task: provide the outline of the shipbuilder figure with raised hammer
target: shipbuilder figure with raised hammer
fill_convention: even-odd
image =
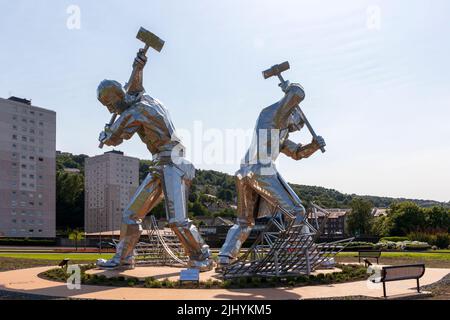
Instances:
[[[119,244],[117,246],[116,254],[109,260],[100,259],[96,262],[99,267],[109,269],[120,268],[134,268],[135,262],[134,248],[139,240],[142,230],[142,221],[149,212],[160,202],[164,199],[169,225],[181,242],[189,259],[189,266],[203,271],[210,270],[213,266],[210,251],[192,221],[187,218],[187,204],[188,192],[191,182],[195,175],[195,167],[184,158],[185,149],[180,140],[175,133],[175,129],[168,112],[162,103],[146,94],[143,85],[143,69],[147,61],[146,52],[150,46],[159,52],[165,43],[152,33],[142,28],[136,37],[146,44],[145,48],[139,51],[133,65],[133,70],[129,81],[124,87],[118,82],[111,80],[103,80],[97,88],[98,99],[114,115],[99,136],[100,145],[116,146],[129,139],[136,133],[145,144],[152,155],[154,164],[150,169],[149,173],[137,190],[123,213]]]
[[[299,84],[286,82],[280,74],[289,68],[289,63],[285,62],[262,72],[265,79],[276,75],[281,82],[279,85],[284,93],[283,99],[265,108],[261,111],[257,120],[252,143],[243,160],[240,167],[235,176],[238,199],[238,216],[237,223],[229,230],[224,244],[219,253],[219,268],[224,267],[236,260],[242,245],[248,237],[255,222],[255,218],[266,216],[271,213],[273,208],[295,217],[295,221],[302,222],[305,217],[305,210],[299,198],[278,172],[274,163],[280,152],[296,160],[307,158],[320,149],[324,152],[325,143],[323,137],[317,136],[303,113],[299,105],[305,98],[304,89]],[[311,143],[303,145],[289,140],[289,133],[299,131],[305,124],[314,138]],[[309,230],[304,230],[304,233],[309,233]]]

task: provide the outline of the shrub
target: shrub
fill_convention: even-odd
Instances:
[[[397,236],[391,236],[389,237],[384,237],[380,239],[380,242],[398,242],[411,240],[407,237]]]
[[[443,249],[449,247],[450,243],[450,235],[447,233],[439,233],[435,235],[436,238],[434,243],[432,243],[438,247],[438,248]]]
[[[392,241],[381,241],[374,245],[374,249],[379,250],[392,250],[397,248],[397,243]]]
[[[421,232],[413,232],[409,234],[408,237],[411,241],[415,241],[424,242],[431,244],[434,244],[436,240],[436,236],[432,234]]]
[[[398,245],[402,250],[412,250],[410,251],[419,250],[426,250],[431,248],[431,245],[425,242],[413,241],[406,241],[402,242],[399,242]]]
[[[415,232],[409,234],[409,238],[412,240],[416,241],[425,242],[431,245],[434,245],[441,249],[443,249],[447,248],[450,244],[450,236],[449,234],[444,232],[433,234],[421,232]]]
[[[365,242],[355,241],[356,242],[351,242],[351,243],[347,245],[346,250],[369,250],[374,249],[374,244],[369,242]]]

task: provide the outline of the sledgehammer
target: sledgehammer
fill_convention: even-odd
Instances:
[[[142,27],[141,27],[138,32],[136,36],[136,38],[144,42],[145,46],[142,50],[142,53],[145,55],[150,47],[159,52],[161,51],[165,43],[164,41],[157,36],[151,32]],[[115,121],[117,117],[117,113],[114,113],[111,118],[109,123],[105,125],[109,127],[115,122]],[[99,148],[103,148],[104,144],[102,141],[99,145]],[[132,74],[131,78],[135,72],[135,70],[133,70]]]
[[[267,79],[273,76],[277,76],[280,81],[279,87],[280,86],[282,88],[287,84],[283,77],[282,77],[281,73],[289,69],[290,67],[289,63],[290,62],[286,61],[285,62],[275,65],[268,69],[264,71],[263,70],[263,75],[264,79]],[[299,105],[298,104],[298,109],[303,120],[306,126],[310,132],[314,140],[317,140],[317,136],[315,132],[309,122]],[[323,154],[326,151],[324,147],[319,148]]]

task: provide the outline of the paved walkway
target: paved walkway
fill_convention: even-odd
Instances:
[[[361,281],[329,285],[312,286],[292,288],[239,289],[169,289],[147,288],[118,288],[103,286],[82,285],[80,290],[69,290],[65,284],[46,280],[39,278],[38,274],[54,267],[52,266],[0,272],[0,290],[58,297],[64,297],[90,299],[147,300],[181,300],[236,299],[303,299],[350,296],[358,295],[372,297],[382,297],[382,285],[369,284],[365,281]],[[387,283],[387,292],[389,296],[411,294],[415,293],[415,280],[406,280]],[[421,279],[421,285],[431,284],[439,280],[449,273],[450,269],[427,268],[425,274]]]

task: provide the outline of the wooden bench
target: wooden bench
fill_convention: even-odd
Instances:
[[[359,250],[358,253],[358,262],[361,263],[361,259],[367,259],[369,258],[376,259],[377,264],[379,263],[379,259],[381,255],[381,250]]]
[[[386,282],[392,281],[396,281],[412,279],[416,279],[417,288],[417,292],[420,293],[419,279],[424,275],[425,271],[425,264],[412,264],[408,265],[404,265],[388,266],[382,267],[381,274],[381,279],[378,281],[383,283],[383,294],[386,299]]]

